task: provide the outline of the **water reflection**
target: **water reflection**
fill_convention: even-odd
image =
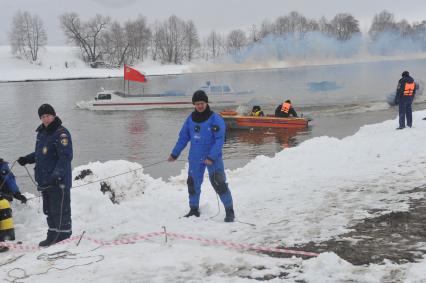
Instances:
[[[298,137],[302,135],[308,135],[310,131],[310,128],[304,129],[274,129],[261,129],[239,130],[228,130],[226,136],[227,140],[228,140],[232,143],[238,144],[243,143],[254,146],[259,147],[268,143],[273,144],[277,144],[282,149],[288,148],[296,146],[301,142]]]
[[[130,161],[134,161],[136,162],[142,159],[142,149],[144,144],[142,136],[146,133],[147,129],[146,121],[143,118],[142,112],[135,112],[131,115],[127,129],[129,134],[128,138],[129,158]]]

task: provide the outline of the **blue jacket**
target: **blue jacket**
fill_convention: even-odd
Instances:
[[[222,148],[224,143],[226,127],[223,118],[219,115],[213,112],[213,114],[205,121],[200,123],[194,122],[190,114],[185,121],[180,131],[178,140],[172,152],[172,156],[176,158],[180,155],[182,150],[186,147],[187,143],[191,142],[188,159],[191,161],[199,161],[201,162],[208,158],[213,161],[216,161],[222,158]]]
[[[37,129],[37,140],[34,152],[26,156],[29,164],[35,163],[35,179],[39,185],[39,189],[43,189],[49,187],[56,187],[59,185],[64,185],[66,189],[71,189],[72,179],[72,174],[71,163],[73,155],[71,135],[66,128],[62,126],[62,122],[57,116],[55,119],[47,128],[42,124]]]
[[[16,183],[15,177],[9,168],[8,163],[0,159],[0,186],[3,185],[0,189],[1,194],[2,193],[18,193],[20,192],[18,187]]]

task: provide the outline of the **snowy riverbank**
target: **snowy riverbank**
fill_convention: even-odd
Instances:
[[[55,80],[76,79],[123,77],[123,69],[93,69],[84,64],[79,58],[79,49],[66,46],[48,46],[40,51],[40,65],[35,64],[31,64],[15,57],[11,54],[9,46],[0,46],[0,82],[32,81],[37,80]],[[149,76],[156,75],[162,75],[201,72],[236,71],[297,67],[327,65],[360,63],[367,62],[425,59],[426,53],[418,53],[390,56],[375,56],[367,55],[363,56],[359,55],[352,58],[322,58],[316,59],[279,61],[275,60],[260,62],[249,61],[244,63],[235,63],[222,59],[220,63],[213,64],[205,61],[199,61],[192,64],[174,65],[163,65],[149,59],[142,63],[137,64],[135,68]]]
[[[253,251],[232,247],[228,243],[247,244],[271,248],[279,246],[290,247],[294,245],[334,238],[347,231],[349,226],[363,219],[398,211],[408,211],[410,199],[425,199],[425,192],[411,189],[426,184],[426,155],[422,149],[426,138],[426,121],[420,120],[426,115],[426,111],[414,112],[414,128],[396,131],[397,119],[363,127],[356,134],[340,140],[324,136],[309,140],[296,147],[283,150],[271,158],[260,155],[242,168],[228,172],[229,184],[234,197],[237,223],[223,223],[224,212],[222,206],[219,213],[215,194],[206,177],[202,190],[200,218],[181,218],[187,211],[186,171],[169,180],[155,179],[144,173],[143,167],[150,165],[119,161],[97,162],[73,168],[74,178],[87,168],[94,173],[73,183],[72,206],[74,237],[86,232],[78,247],[78,239],[42,250],[31,250],[45,235],[46,226],[39,198],[31,199],[27,205],[13,203],[17,240],[23,241],[22,247],[29,250],[13,249],[1,257],[0,276],[1,280],[30,276],[27,282],[78,282],[249,282],[257,279],[268,279],[272,282],[303,280],[307,282],[380,282],[390,278],[399,282],[422,282],[426,281],[425,258],[416,263],[396,264],[386,260],[380,264],[355,266],[331,252],[322,253],[317,257],[305,260],[298,258],[275,258]],[[74,253],[64,258],[46,262],[40,254],[63,251]],[[114,193],[103,194],[98,180],[131,171],[131,173],[104,180]],[[416,245],[417,253],[426,249],[426,243],[421,241]],[[171,233],[165,243],[163,226]],[[1,264],[21,255],[20,259],[5,265]],[[100,247],[98,240],[108,241],[109,245]]]

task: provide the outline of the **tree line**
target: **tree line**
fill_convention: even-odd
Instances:
[[[113,20],[108,16],[97,15],[85,21],[76,13],[66,13],[59,16],[59,22],[69,44],[76,46],[80,49],[80,55],[84,62],[93,67],[105,66],[120,67],[125,64],[132,65],[139,62],[143,62],[148,56],[153,60],[163,63],[181,64],[196,59],[212,60],[225,55],[237,55],[250,46],[269,37],[290,37],[296,39],[302,39],[310,33],[315,32],[342,42],[350,40],[355,36],[361,36],[358,20],[349,13],[340,13],[330,20],[323,17],[318,20],[308,18],[297,12],[293,11],[272,21],[265,20],[259,25],[253,25],[246,31],[239,29],[232,30],[224,35],[213,30],[204,38],[200,39],[197,28],[191,19],[186,21],[174,15],[161,22],[157,21],[152,24],[148,24],[145,17],[140,15],[134,20],[129,20],[123,23]],[[18,57],[34,62],[38,62],[38,52],[47,44],[47,32],[40,17],[26,12],[17,12],[13,18],[9,37],[12,53]],[[368,32],[368,37],[373,43],[381,40],[384,35],[391,34],[396,35],[402,39],[414,41],[420,44],[422,52],[426,50],[426,21],[410,23],[404,19],[397,22],[393,14],[385,10],[374,16]]]

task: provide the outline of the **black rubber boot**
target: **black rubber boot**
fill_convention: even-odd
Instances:
[[[227,222],[234,222],[235,216],[233,208],[232,207],[230,208],[225,208],[226,214],[224,221]]]
[[[56,242],[50,239],[46,238],[46,239],[40,242],[39,245],[41,247],[47,247],[55,243]]]
[[[57,241],[56,237],[57,238],[59,236],[58,233],[53,233],[49,231],[45,240],[41,241],[39,244],[40,247],[47,247],[56,243]]]
[[[198,208],[190,208],[190,211],[183,217],[187,217],[194,216],[198,217],[200,216],[200,212]]]

